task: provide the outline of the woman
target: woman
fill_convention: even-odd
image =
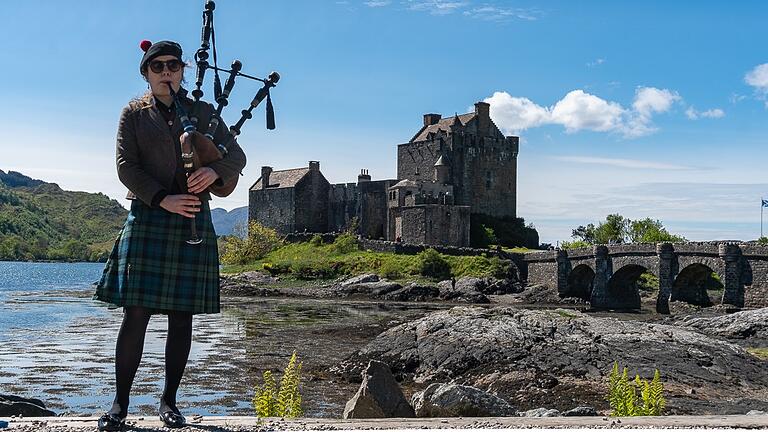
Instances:
[[[127,199],[132,199],[130,213],[110,255],[94,298],[124,309],[123,321],[117,338],[115,360],[116,394],[112,408],[98,420],[99,430],[120,430],[128,412],[130,390],[142,355],[146,328],[152,314],[167,314],[168,330],[165,352],[165,385],[159,404],[159,416],[167,427],[182,427],[186,422],[176,406],[176,395],[190,352],[193,313],[219,313],[219,280],[217,243],[211,220],[207,188],[216,182],[224,182],[237,176],[245,165],[245,154],[235,141],[227,144],[228,152],[223,159],[197,169],[187,179],[180,160],[180,136],[183,132],[168,85],[178,94],[180,102],[191,116],[197,117],[199,129],[206,130],[213,108],[210,104],[192,102],[181,87],[184,71],[181,47],[176,42],[164,41],[153,43],[142,41],[143,56],[140,63],[140,72],[149,84],[149,91],[143,97],[132,101],[123,109],[118,128],[116,155],[118,177],[129,190]],[[216,144],[225,142],[227,127],[221,122],[214,136]],[[193,220],[202,244],[188,244],[191,227]]]

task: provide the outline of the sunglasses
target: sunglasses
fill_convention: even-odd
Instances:
[[[149,67],[152,72],[157,73],[162,73],[166,66],[170,72],[178,72],[184,65],[182,62],[176,59],[166,61],[154,60],[149,63]]]

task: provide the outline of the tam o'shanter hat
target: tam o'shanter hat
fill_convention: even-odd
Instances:
[[[182,57],[182,48],[178,43],[165,40],[153,43],[148,40],[142,40],[140,46],[144,53],[140,65],[140,71],[142,74],[145,72],[147,64],[156,57],[163,55],[171,55],[179,59],[178,60],[183,62]]]

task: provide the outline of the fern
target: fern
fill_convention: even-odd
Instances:
[[[297,353],[294,351],[280,381],[279,391],[271,372],[266,370],[263,375],[264,384],[260,387],[256,387],[253,402],[254,408],[258,417],[282,417],[291,418],[303,416],[303,411],[301,407],[302,399],[300,392],[300,380],[302,364],[300,361],[297,365]]]
[[[609,377],[609,391],[606,398],[612,409],[611,416],[658,416],[663,412],[666,402],[663,396],[663,385],[657,368],[651,381],[641,379],[639,375],[635,376],[634,380],[630,381],[628,377],[628,369],[624,367],[623,372],[619,374],[619,364],[615,361]]]

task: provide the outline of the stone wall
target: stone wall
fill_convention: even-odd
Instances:
[[[397,178],[401,180],[408,179],[418,181],[432,181],[434,174],[434,166],[441,154],[447,153],[448,148],[446,142],[437,139],[433,140],[401,144],[397,146]]]
[[[358,183],[359,203],[358,217],[360,224],[358,233],[365,238],[382,239],[387,239],[387,228],[388,208],[387,204],[388,192],[389,187],[395,184],[397,180],[380,180],[378,181],[369,181]]]
[[[279,233],[284,234],[292,233],[296,231],[295,217],[294,192],[294,188],[284,188],[280,189],[253,190],[249,191],[249,221],[253,220],[264,226],[274,229]]]
[[[521,273],[527,274],[528,284],[543,284],[557,289],[562,294],[570,293],[569,280],[572,271],[583,264],[594,271],[592,302],[593,307],[620,308],[636,301],[625,296],[635,296],[637,293],[621,293],[619,298],[608,289],[614,279],[634,278],[640,267],[649,271],[659,278],[660,289],[657,302],[657,311],[668,312],[668,303],[679,275],[689,267],[700,277],[708,277],[708,270],[718,274],[725,288],[721,302],[741,307],[768,307],[768,247],[751,243],[703,242],[681,243],[598,245],[588,249],[532,253],[521,257]]]
[[[295,185],[295,208],[296,214],[295,231],[322,232],[328,230],[328,200],[330,184],[319,171],[319,169],[312,169]]]
[[[452,178],[456,180],[454,184],[457,198],[457,204],[468,205],[472,207],[472,212],[497,217],[516,217],[517,156],[518,148],[518,137],[509,137],[500,139],[486,138],[478,138],[474,145],[454,146],[460,150],[454,153],[456,161],[454,165]],[[454,140],[469,139],[469,137],[455,137]]]
[[[339,232],[344,231],[349,225],[353,218],[357,217],[359,205],[358,200],[358,189],[356,183],[331,184],[329,188],[328,207],[328,230]]]

